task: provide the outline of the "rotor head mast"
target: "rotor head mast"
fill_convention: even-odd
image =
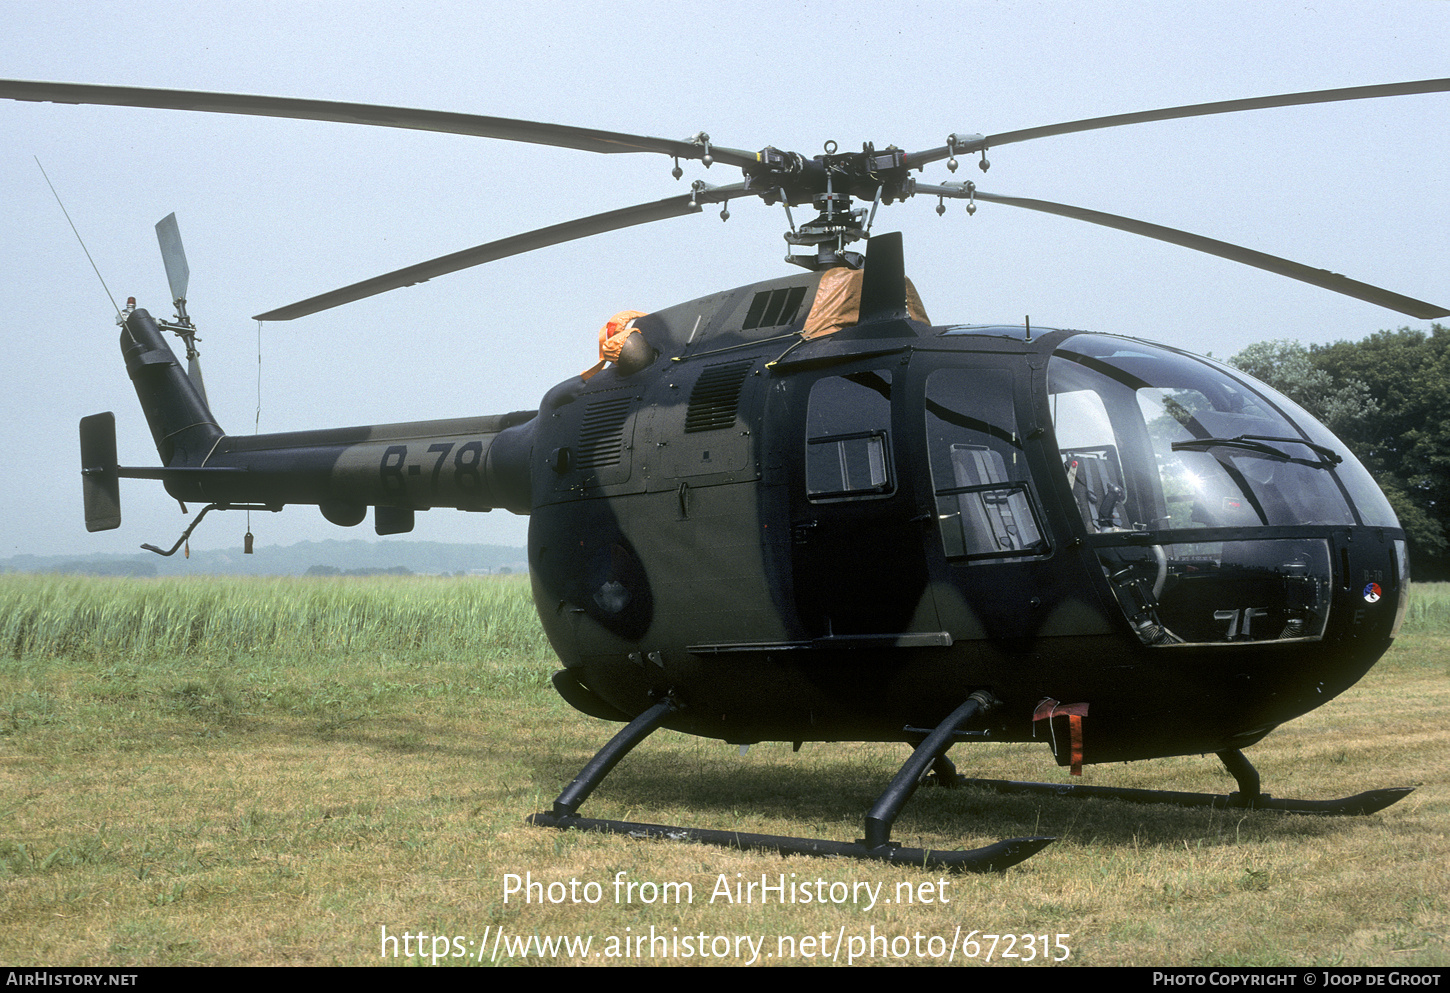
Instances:
[[[893,145],[879,151],[866,142],[860,152],[839,152],[835,141],[827,141],[823,153],[810,158],[768,146],[756,156],[756,161],[743,166],[745,191],[758,195],[766,204],[811,205],[818,210],[817,216],[784,234],[790,245],[815,248],[814,254],[787,254],[787,261],[814,271],[844,265],[859,269],[863,256],[846,250],[847,244],[867,238],[876,207],[912,196],[916,182],[909,176],[906,153]],[[871,208],[852,206],[855,201],[871,202]]]

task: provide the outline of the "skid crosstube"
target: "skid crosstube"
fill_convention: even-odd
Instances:
[[[958,728],[994,702],[987,694],[975,693],[919,744],[865,817],[865,838],[849,843],[824,840],[580,818],[577,810],[602,780],[629,751],[662,724],[679,706],[668,696],[636,717],[594,756],[556,800],[551,811],[531,815],[525,822],[539,826],[607,832],[637,837],[690,841],[747,850],[768,850],[786,854],[845,857],[938,869],[981,872],[1001,871],[1028,858],[1056,839],[1049,837],[1014,838],[976,849],[955,851],[905,848],[889,840],[891,825],[930,767],[943,758]]]

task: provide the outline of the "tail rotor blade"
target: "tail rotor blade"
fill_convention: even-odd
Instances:
[[[189,281],[189,269],[181,239],[175,213],[169,214],[155,225],[159,245],[180,327],[170,327],[183,338],[186,345],[188,364],[188,377],[196,389],[203,403],[208,403],[198,355],[195,345],[195,329],[186,311],[186,297]]]
[[[155,227],[172,295],[173,301],[185,301],[189,280],[189,268],[180,236],[174,211],[157,223]]]

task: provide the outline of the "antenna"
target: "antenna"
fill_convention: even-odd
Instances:
[[[118,323],[123,323],[122,313],[93,260],[69,214],[40,162],[38,157],[34,157],[37,164],[46,182],[77,238],[87,258],[96,274],[116,313]]]

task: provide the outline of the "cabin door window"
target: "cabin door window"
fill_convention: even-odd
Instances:
[[[1027,466],[1016,421],[1010,369],[937,369],[928,377],[926,389],[926,424],[936,510],[943,548],[949,560],[973,560],[1045,555],[1049,550],[1031,493]]]

